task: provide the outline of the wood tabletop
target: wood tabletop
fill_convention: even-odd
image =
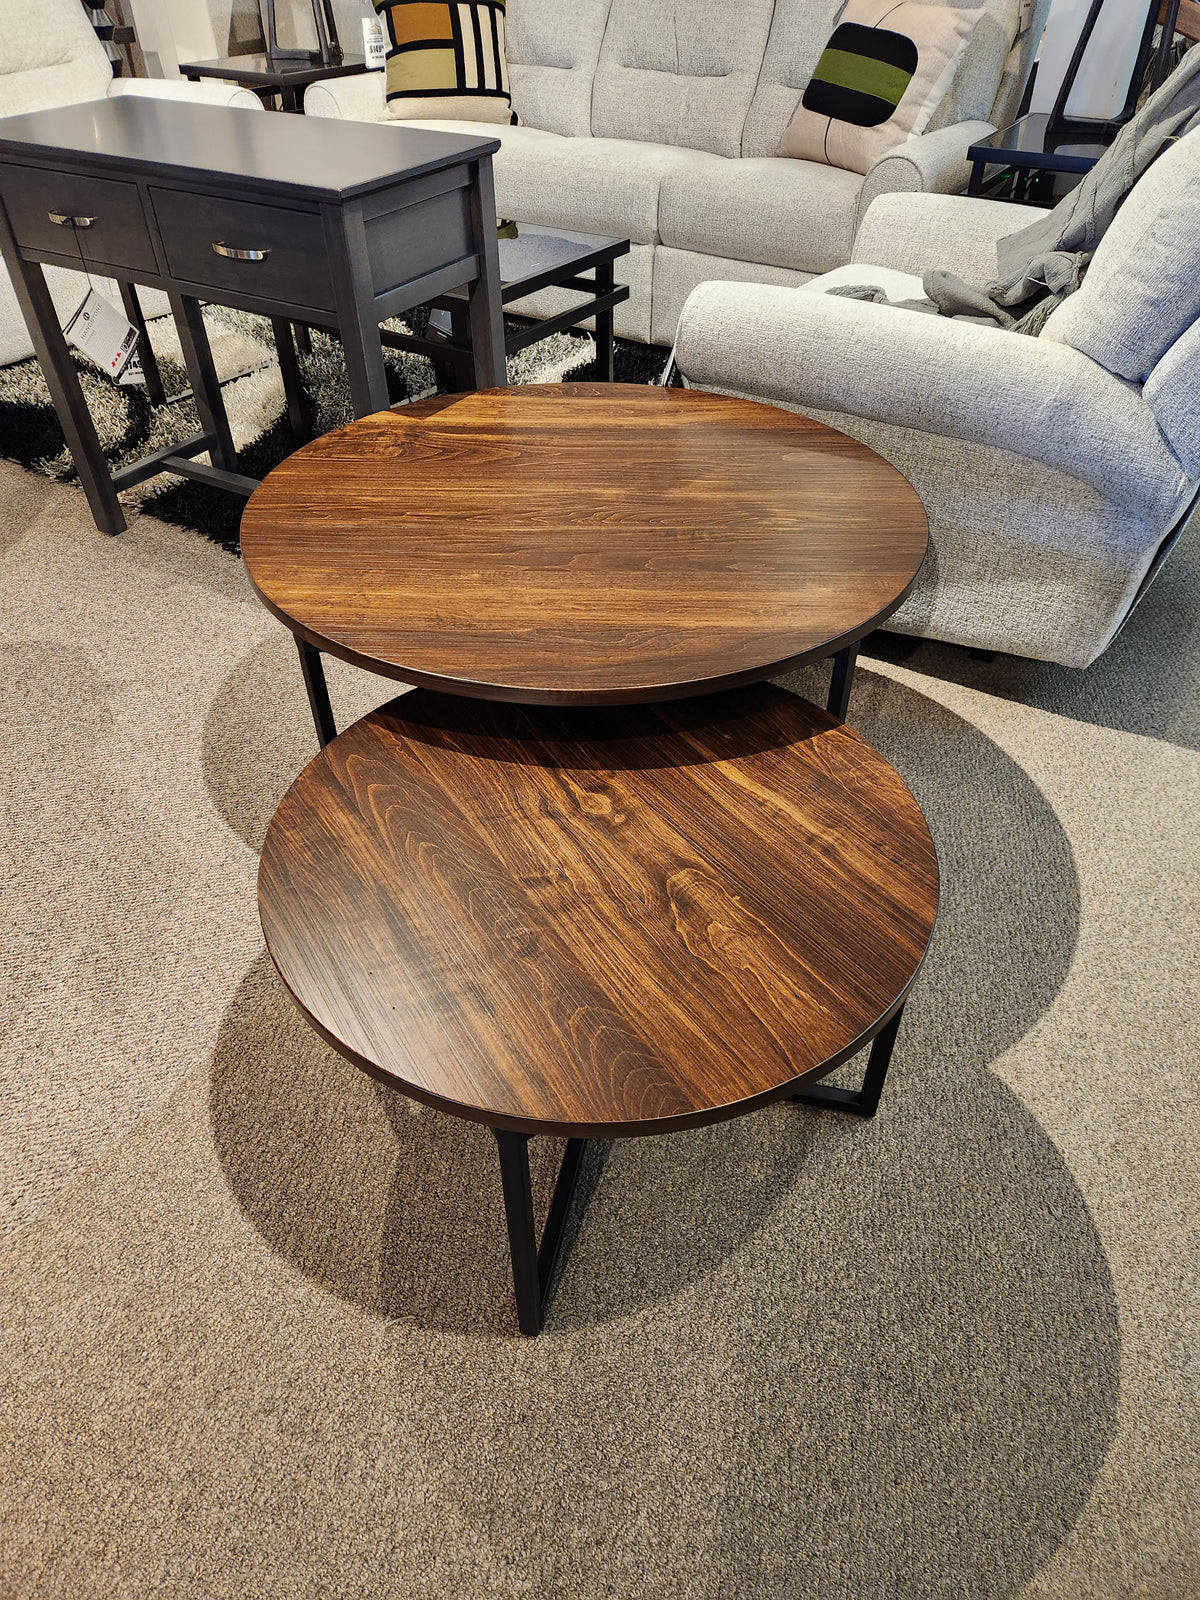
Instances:
[[[254,108],[205,105],[133,95],[32,111],[0,120],[0,155],[17,162],[31,160],[58,163],[65,155],[74,166],[107,170],[115,165],[136,164],[139,175],[158,176],[169,182],[196,180],[210,187],[219,179],[224,189],[317,200],[346,199],[497,151],[499,139],[449,134],[389,122],[386,126],[339,119],[265,117]]]
[[[308,445],[271,472],[247,503],[241,534],[246,570],[267,607],[311,644],[360,666],[412,683],[478,697],[550,704],[609,704],[682,697],[757,681],[850,644],[890,615],[908,592],[926,552],[927,524],[920,500],[902,474],[863,445],[818,423],[768,406],[694,391],[608,384],[521,386],[439,398],[365,417]]]
[[[412,692],[350,727],[307,766],[284,798],[268,830],[259,873],[259,906],[267,946],[288,989],[313,1026],[343,1054],[397,1089],[460,1116],[511,1130],[590,1137],[656,1133],[733,1116],[790,1092],[805,1075],[821,1076],[862,1048],[897,1010],[918,971],[935,921],[938,862],[923,815],[897,773],[852,730],[788,692],[766,685],[698,699],[623,708],[538,708]]]

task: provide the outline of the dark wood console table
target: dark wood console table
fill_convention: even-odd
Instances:
[[[505,383],[505,358],[491,160],[499,141],[399,127],[267,116],[252,110],[125,96],[0,120],[0,246],[96,523],[103,532],[118,533],[127,526],[116,493],[165,469],[247,495],[256,482],[237,473],[234,449],[199,307],[205,299],[272,317],[286,386],[296,392],[290,323],[330,327],[341,337],[356,417],[386,408],[389,403],[379,323],[461,286],[468,286],[468,319],[478,383],[485,388]],[[160,289],[169,295],[201,420],[202,433],[110,475],[43,273],[44,262]],[[208,451],[212,466],[192,459]]]

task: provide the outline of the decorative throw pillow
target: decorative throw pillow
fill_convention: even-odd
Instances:
[[[778,155],[815,161],[865,173],[879,156],[908,137],[923,133],[951,86],[960,59],[986,7],[970,9],[900,0],[848,0],[780,144]]]
[[[373,0],[385,29],[387,113],[392,119],[441,119],[513,123],[505,47],[505,0],[459,0],[459,4],[435,0]]]

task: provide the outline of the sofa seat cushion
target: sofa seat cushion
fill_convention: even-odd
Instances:
[[[502,148],[493,158],[497,211],[503,217],[544,225],[627,238],[634,244],[656,244],[659,239],[659,195],[667,175],[707,171],[710,164],[731,166],[736,163],[684,148],[617,139],[569,138],[530,128],[422,120],[408,125],[500,138]]]
[[[862,175],[815,163],[771,157],[728,159],[697,154],[692,164],[664,175],[659,211],[661,241],[670,247],[818,274],[847,261],[853,241],[856,203],[863,180]]]

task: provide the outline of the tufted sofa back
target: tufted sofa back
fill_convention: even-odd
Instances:
[[[564,135],[621,138],[687,147],[726,156],[773,156],[835,23],[844,0],[561,0],[508,0],[507,41],[514,104],[524,124]],[[976,28],[950,93],[930,129],[961,120],[990,120],[999,127],[1013,120],[1051,0],[986,0],[987,12]]]
[[[665,143],[730,156],[740,155],[742,129],[756,86],[774,10],[772,0],[646,0],[613,0],[597,69],[592,102],[592,131],[596,136]]]

